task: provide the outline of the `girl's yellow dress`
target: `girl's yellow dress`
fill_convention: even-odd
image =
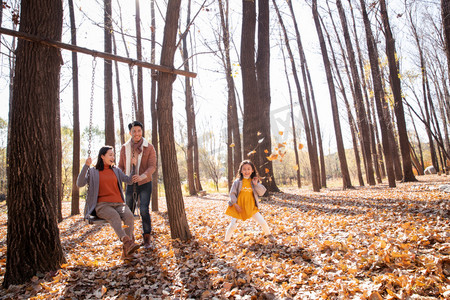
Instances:
[[[237,199],[237,203],[242,209],[241,215],[237,212],[234,206],[228,206],[228,207],[225,213],[226,214],[237,219],[245,220],[250,218],[259,211],[255,204],[255,200],[251,184],[251,179],[242,178],[242,187],[240,191]]]

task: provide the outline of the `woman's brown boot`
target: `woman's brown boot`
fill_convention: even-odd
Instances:
[[[137,250],[138,250],[140,246],[133,241],[130,237],[126,236],[125,235],[122,239],[123,245],[123,250],[125,257],[127,257],[133,253]]]

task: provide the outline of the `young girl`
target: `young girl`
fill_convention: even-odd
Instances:
[[[253,163],[249,160],[245,160],[240,163],[238,175],[231,188],[230,193],[229,207],[227,209],[225,213],[233,218],[227,229],[225,236],[225,241],[228,242],[237,226],[236,223],[237,219],[244,220],[252,218],[259,224],[261,225],[265,235],[272,239],[274,238],[270,234],[270,230],[266,222],[263,217],[259,212],[258,203],[259,196],[264,195],[266,188],[260,183],[256,169]]]
[[[81,187],[86,185],[89,180],[89,188],[86,198],[85,219],[95,212],[98,217],[106,220],[112,227],[119,238],[123,243],[123,247],[122,258],[126,258],[138,249],[139,245],[134,242],[133,231],[134,233],[134,216],[124,201],[122,186],[122,182],[131,183],[137,180],[136,175],[132,174],[128,177],[118,168],[114,167],[114,162],[115,158],[112,146],[105,146],[100,149],[95,167],[89,168],[93,160],[89,156],[77,179],[77,186]],[[125,225],[123,229],[122,225],[122,219]],[[135,164],[135,159],[132,163]]]

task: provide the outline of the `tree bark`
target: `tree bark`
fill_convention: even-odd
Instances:
[[[192,85],[191,81],[189,77],[185,77],[185,107],[187,122],[187,144],[186,155],[188,186],[190,196],[195,195],[197,192],[195,188],[194,173],[194,145],[193,130],[195,121],[195,117],[194,102],[192,92]],[[182,52],[182,56],[184,63],[184,69],[189,72],[189,57],[187,47],[187,34],[182,35],[182,43],[183,47]],[[187,28],[191,23],[190,16],[191,1],[188,0],[187,17],[186,24]]]
[[[136,119],[141,122],[144,126],[143,135],[145,135],[145,116],[144,112],[143,89],[143,76],[142,67],[138,65],[137,70],[137,103],[138,105],[136,111]],[[135,0],[136,16],[135,14],[136,32],[136,51],[138,60],[142,60],[142,49],[141,28],[140,11],[139,0]]]
[[[267,155],[264,150],[271,151],[272,147],[270,125],[270,107],[271,103],[270,86],[270,23],[269,0],[258,0],[258,48],[256,62],[256,72],[258,92],[259,97],[257,99],[259,108],[252,113],[257,114],[259,109],[260,116],[256,119],[259,121],[259,126],[261,134],[258,139],[263,139],[256,154],[259,158],[256,166],[262,178],[263,185],[267,188],[267,192],[278,192],[280,191],[276,184],[273,169],[273,165],[271,160],[267,160]]]
[[[448,0],[441,0],[441,12],[442,16],[443,28],[445,40],[445,50],[447,58],[447,64],[448,78],[450,78],[450,1]]]
[[[241,66],[244,104],[243,127],[244,159],[251,159],[258,168],[258,155],[255,155],[256,151],[264,151],[264,149],[258,149],[258,140],[260,140],[259,121],[260,116],[255,108],[259,106],[258,99],[258,95],[256,74],[255,61],[255,38],[256,16],[256,6],[254,1],[250,1],[242,0],[242,10],[243,10],[241,42],[241,50],[240,54],[241,58]]]
[[[57,123],[59,96],[59,73],[62,62],[60,50],[19,39],[16,54],[16,62],[12,101],[9,121],[11,130],[9,140],[8,196],[7,200],[8,212],[6,268],[3,284],[5,288],[12,284],[22,284],[37,274],[59,269],[65,261],[59,237],[59,230],[57,224],[57,202],[58,188],[55,176],[58,167],[57,162]],[[62,1],[52,0],[44,0],[39,2],[27,1],[21,2],[21,22],[19,30],[60,41],[62,32]]]
[[[380,0],[380,8],[386,40],[386,50],[390,73],[390,81],[394,99],[394,111],[396,116],[398,133],[399,134],[400,146],[402,156],[403,176],[403,182],[407,182],[416,181],[412,168],[409,144],[402,100],[402,96],[401,85],[399,75],[399,71],[396,59],[395,41],[392,35],[387,12],[385,0]]]
[[[151,106],[152,128],[152,145],[154,146],[156,154],[157,162],[156,166],[158,166],[159,150],[158,145],[159,144],[158,137],[158,119],[156,99],[157,77],[157,71],[152,69],[151,72],[152,75],[151,80]],[[155,65],[156,57],[156,25],[155,10],[154,6],[155,4],[155,0],[151,0],[150,4],[151,14],[151,55],[151,63]],[[157,167],[155,171],[152,176],[152,211],[159,211],[158,199],[159,194],[158,187],[159,168]]]
[[[113,97],[112,84],[112,64],[111,60],[104,59],[104,96],[105,118],[105,145],[109,145],[115,148],[115,140],[114,117]],[[112,27],[112,22],[111,18],[112,14],[112,7],[111,0],[104,0],[104,52],[108,53],[112,53],[112,41],[111,37]]]
[[[76,184],[76,180],[80,171],[80,129],[79,106],[79,95],[78,72],[78,62],[77,57],[78,57],[76,52],[72,52],[72,74],[73,104],[73,149],[72,172],[72,180],[71,215],[76,215],[80,213],[79,206],[79,189]],[[71,44],[75,45],[77,44],[76,35],[76,30],[74,10],[73,0],[68,0],[70,21],[71,33]]]
[[[174,138],[173,115],[172,109],[173,105],[172,95],[173,83],[175,76],[167,73],[159,73],[158,95],[157,100],[158,122],[160,141],[161,159],[166,197],[171,233],[171,237],[174,239],[178,238],[183,241],[190,239],[191,235],[187,221],[180,183]],[[161,65],[167,66],[173,68],[177,34],[180,5],[181,0],[169,0],[165,19],[164,36],[161,52]]]

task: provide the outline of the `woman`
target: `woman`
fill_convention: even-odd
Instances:
[[[95,167],[89,168],[93,160],[89,156],[77,179],[77,186],[82,187],[89,183],[88,192],[86,197],[85,218],[89,218],[90,215],[95,213],[98,217],[106,220],[112,227],[123,244],[123,249],[122,258],[126,258],[138,249],[139,245],[134,242],[134,217],[124,200],[122,188],[122,182],[129,184],[133,182],[133,174],[127,176],[118,168],[114,166],[115,157],[113,148],[110,146],[105,146],[100,149]],[[122,221],[125,223],[124,229],[122,226]]]

